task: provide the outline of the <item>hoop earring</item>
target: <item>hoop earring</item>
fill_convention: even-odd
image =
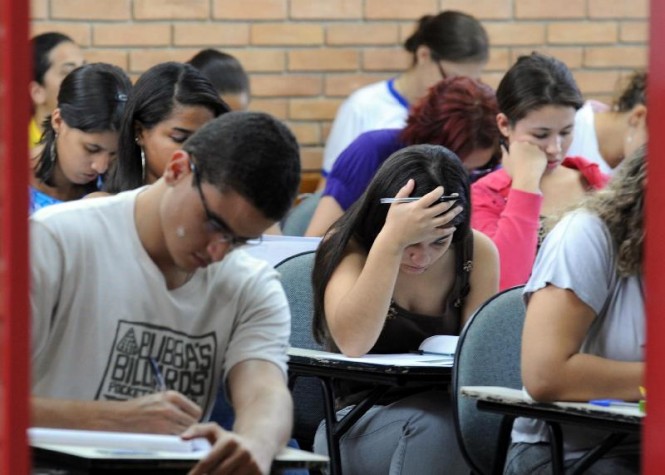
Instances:
[[[146,178],[146,158],[145,153],[143,147],[140,147],[141,164],[142,170],[142,183],[145,184]]]
[[[51,167],[55,165],[55,162],[57,158],[57,154],[56,143],[58,136],[56,132],[54,135],[54,139],[51,143],[50,148],[50,165]]]

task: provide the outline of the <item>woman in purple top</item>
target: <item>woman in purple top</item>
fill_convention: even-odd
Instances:
[[[465,77],[456,77],[440,81],[430,91],[411,111],[405,129],[386,129],[367,132],[361,135],[342,152],[328,177],[325,190],[306,233],[307,236],[320,236],[360,197],[382,163],[394,152],[408,145],[421,144],[443,145],[459,156],[466,170],[471,173],[475,170],[488,166],[496,152],[499,135],[495,120],[498,109],[495,94],[490,87],[478,81]]]

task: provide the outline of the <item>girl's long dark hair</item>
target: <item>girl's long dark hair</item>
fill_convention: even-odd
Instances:
[[[123,70],[116,66],[104,63],[93,63],[76,68],[66,76],[61,85],[58,96],[58,107],[62,120],[70,127],[89,133],[112,131],[119,131],[124,111],[131,88],[131,82]],[[50,186],[54,185],[52,180],[57,158],[54,154],[56,135],[51,123],[51,116],[47,116],[43,124],[44,133],[41,142],[43,149],[37,160],[35,175],[38,180]],[[90,183],[91,191],[96,189],[96,183]]]
[[[214,118],[229,110],[212,85],[199,71],[190,65],[176,62],[166,62],[154,66],[141,75],[134,87],[128,102],[121,126],[118,158],[110,168],[104,183],[104,190],[110,193],[115,193],[137,188],[143,185],[143,170],[139,146],[136,142],[136,127],[138,123],[147,131],[169,117],[176,105],[193,106],[202,106],[212,111]]]
[[[325,316],[324,299],[325,291],[331,276],[339,264],[351,238],[355,239],[365,252],[369,252],[377,236],[383,227],[390,205],[380,204],[380,197],[394,197],[410,178],[415,180],[415,188],[411,196],[422,196],[438,186],[443,186],[445,194],[458,193],[459,197],[456,204],[463,207],[463,211],[455,217],[452,223],[457,229],[453,236],[453,242],[461,242],[470,232],[470,199],[468,175],[458,157],[452,152],[444,147],[436,145],[412,145],[393,153],[378,170],[365,192],[328,231],[317,251],[313,275],[314,306],[313,329],[315,339],[322,344],[329,339],[329,335]]]

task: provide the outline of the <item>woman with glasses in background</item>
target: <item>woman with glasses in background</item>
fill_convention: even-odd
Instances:
[[[436,15],[426,15],[419,20],[416,31],[405,41],[404,47],[412,57],[412,66],[394,78],[365,86],[354,92],[339,108],[328,137],[324,151],[323,176],[327,176],[340,153],[357,137],[363,132],[379,129],[404,127],[410,106],[426,94],[429,88],[442,79],[455,76],[466,76],[478,78],[489,57],[489,40],[486,32],[478,20],[467,14],[455,11],[445,11]]]

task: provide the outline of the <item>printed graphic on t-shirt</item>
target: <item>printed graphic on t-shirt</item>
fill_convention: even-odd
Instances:
[[[160,371],[167,389],[177,390],[202,407],[206,407],[212,396],[212,386],[214,381],[217,346],[216,336],[214,332],[198,336],[194,336],[153,325],[119,320],[115,337],[101,383],[97,392],[96,400],[127,400],[153,393],[158,389],[158,381],[150,359],[154,359]]]

